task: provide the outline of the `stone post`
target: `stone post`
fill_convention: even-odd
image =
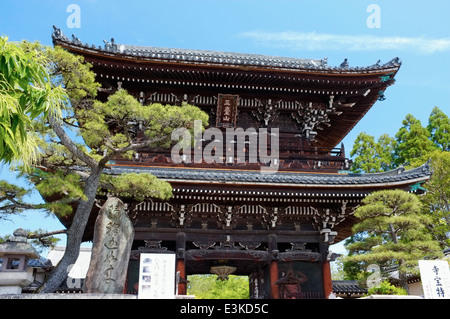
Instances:
[[[111,294],[120,294],[124,292],[126,278],[132,243],[134,238],[134,228],[125,210],[123,202],[119,198],[111,197],[104,204],[100,210],[95,225],[91,260],[83,288],[84,293]]]
[[[27,235],[25,230],[19,228],[13,232],[14,237],[10,240],[0,244],[0,256],[3,260],[0,272],[0,294],[21,294],[22,288],[30,285],[33,281],[33,274],[32,269],[28,267],[28,259],[35,259],[39,258],[39,254],[37,252],[31,245],[27,243]]]

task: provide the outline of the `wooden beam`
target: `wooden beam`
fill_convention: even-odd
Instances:
[[[214,230],[210,230],[190,229],[187,228],[182,230],[185,234],[187,242],[204,241],[224,242],[228,233],[231,241],[236,243],[252,241],[261,242],[267,242],[268,235],[273,234],[277,237],[277,242],[284,243],[299,242],[299,241],[307,243],[318,243],[320,240],[318,231],[289,231],[259,230],[248,231],[240,230],[228,230],[226,231],[218,229]],[[135,240],[153,240],[176,241],[176,237],[180,229],[174,228],[149,228],[135,227]]]

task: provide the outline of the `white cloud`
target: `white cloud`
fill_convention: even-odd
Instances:
[[[433,39],[425,37],[402,37],[392,36],[382,37],[370,35],[343,35],[309,32],[275,32],[252,31],[239,34],[242,37],[252,39],[266,45],[286,47],[295,50],[328,50],[363,51],[394,50],[404,50],[413,51],[420,54],[430,54],[438,52],[450,51],[450,38]]]

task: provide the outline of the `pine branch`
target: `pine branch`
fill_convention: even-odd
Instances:
[[[63,230],[59,230],[42,233],[33,233],[28,235],[28,239],[39,239],[56,235],[61,234],[65,234],[67,233],[67,229],[61,229]]]
[[[98,165],[96,161],[79,149],[69,136],[66,133],[54,116],[49,116],[49,121],[52,128],[57,135],[60,139],[62,144],[73,154],[79,159],[93,169],[97,169]]]

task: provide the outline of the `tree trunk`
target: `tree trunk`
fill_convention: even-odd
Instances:
[[[409,289],[407,281],[407,276],[406,272],[402,270],[403,268],[404,260],[400,260],[399,263],[398,272],[399,270],[399,280],[400,286],[404,288],[407,292],[409,295]],[[389,224],[391,233],[392,239],[395,244],[398,244],[398,237],[393,224],[391,223]]]
[[[91,170],[91,173],[86,182],[84,193],[87,199],[86,201],[80,200],[72,223],[67,233],[67,240],[66,249],[64,254],[58,265],[54,268],[46,282],[39,288],[39,293],[50,293],[56,290],[66,278],[69,271],[70,266],[74,264],[78,258],[83,235],[88,221],[89,216],[93,207],[102,170],[101,168],[97,167],[96,169]]]
[[[409,288],[407,280],[407,276],[406,272],[402,270],[404,262],[404,260],[401,260],[399,264],[399,282],[400,286],[404,288],[406,291],[409,296]]]
[[[392,239],[395,244],[398,244],[397,232],[396,232],[393,224],[391,222],[389,225]]]

